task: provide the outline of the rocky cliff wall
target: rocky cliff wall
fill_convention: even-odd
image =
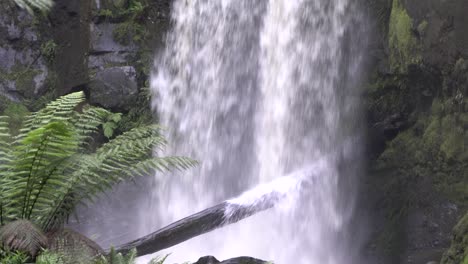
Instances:
[[[38,13],[32,15],[14,5],[13,1],[1,1],[0,6],[0,34],[4,36],[0,40],[0,112],[9,107],[15,107],[19,104],[26,107],[24,111],[36,110],[52,99],[74,90],[85,90],[90,102],[113,110],[130,114],[129,118],[137,119],[138,114],[142,114],[148,106],[147,80],[152,64],[153,54],[164,41],[164,34],[170,24],[170,1],[128,0],[57,0],[52,10],[46,14]],[[149,113],[143,113],[148,119]]]
[[[370,78],[366,91],[369,132],[369,161],[368,194],[372,196],[374,202],[369,205],[374,214],[375,231],[369,246],[381,256],[386,256],[378,261],[392,263],[426,263],[430,261],[440,262],[442,253],[450,244],[453,226],[466,211],[468,203],[468,77],[468,2],[464,0],[441,1],[437,0],[378,0],[368,2],[369,13],[372,18],[374,31],[370,52],[372,56]]]

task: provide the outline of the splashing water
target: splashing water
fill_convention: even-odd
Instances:
[[[169,154],[186,155],[201,161],[201,165],[187,174],[155,179],[151,208],[141,208],[139,233],[147,233],[188,215],[235,196],[259,184],[263,184],[228,202],[234,204],[249,204],[268,192],[277,192],[283,197],[276,208],[258,214],[235,224],[193,239],[167,250],[172,253],[170,261],[193,261],[204,255],[213,255],[220,259],[246,255],[282,263],[316,264],[361,263],[358,254],[360,243],[356,234],[359,227],[351,227],[355,210],[356,184],[360,168],[360,134],[359,83],[365,37],[364,22],[356,0],[272,0],[268,1],[236,0],[175,0],[172,12],[173,28],[168,37],[166,50],[155,62],[155,72],[152,77],[153,107],[157,110],[162,124],[167,127],[171,147]],[[293,171],[293,175],[278,178]]]

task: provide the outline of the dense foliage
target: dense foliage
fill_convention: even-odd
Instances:
[[[42,11],[46,11],[53,7],[53,1],[51,0],[14,0],[15,3],[22,8],[23,8],[29,11],[28,12],[32,13],[34,9],[37,9]]]
[[[99,146],[93,140],[93,136],[100,130],[106,130],[106,126],[112,113],[104,109],[85,104],[85,95],[81,92],[77,92],[62,97],[50,103],[43,109],[26,117],[19,134],[15,136],[10,133],[8,117],[0,117],[0,227],[0,236],[3,246],[13,250],[22,250],[34,256],[39,247],[44,246],[39,233],[60,229],[78,204],[88,202],[120,181],[138,176],[148,175],[156,171],[163,172],[173,169],[186,169],[196,164],[192,159],[181,157],[154,157],[166,146],[166,141],[161,134],[161,128],[155,125],[145,125],[130,130]],[[24,231],[24,220],[28,220],[33,224],[27,225],[32,230],[39,230],[37,237],[27,236],[33,232],[17,236]]]

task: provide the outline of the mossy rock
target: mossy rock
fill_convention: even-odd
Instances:
[[[129,0],[105,0],[101,2],[101,9],[104,10],[109,10],[113,12],[118,12],[127,8],[128,8],[129,2]]]
[[[402,0],[393,0],[392,10],[391,11],[389,25],[389,32],[388,36],[390,52],[390,66],[393,71],[403,73],[408,72],[408,66],[414,64],[420,64],[421,62],[420,45],[418,40],[413,32],[413,21],[401,1]],[[428,26],[420,25],[422,30]]]
[[[442,259],[441,264],[468,264],[468,212],[459,222],[455,227],[453,231],[453,237],[451,246],[444,254]]]
[[[34,78],[43,72],[40,70],[31,68],[27,66],[19,64],[15,64],[11,69],[10,73],[0,71],[0,78],[3,79],[15,82],[16,91],[22,96],[26,98],[33,98],[36,96],[36,92],[37,84]]]

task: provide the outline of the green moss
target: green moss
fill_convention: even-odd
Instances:
[[[34,97],[35,93],[35,85],[34,78],[41,72],[38,70],[32,69],[24,65],[16,64],[12,68],[10,73],[0,72],[0,78],[7,80],[13,81],[15,82],[17,91],[22,95],[26,97],[30,98]]]
[[[405,8],[401,3],[400,0],[393,0],[393,2],[389,24],[389,33],[390,65],[392,70],[403,73],[407,71],[408,66],[412,64],[419,64],[421,61],[420,50],[418,42],[413,33],[413,22],[411,18],[408,14]]]
[[[99,9],[98,16],[106,17],[104,18],[114,18],[115,16],[114,12],[112,10],[108,9],[101,9],[100,11]]]
[[[3,112],[7,106],[10,102],[10,101],[7,97],[0,95],[0,114],[1,116]]]
[[[419,92],[415,89],[409,89],[407,86],[407,79],[403,76],[399,75],[397,76],[383,76],[376,78],[367,90],[368,100],[366,100],[370,115],[371,120],[378,122],[384,121],[389,116],[396,114],[403,116],[409,115],[412,110],[417,106],[419,100],[407,100],[413,97]]]
[[[41,51],[41,55],[45,58],[47,62],[51,64],[54,62],[57,51],[58,45],[52,40],[50,40],[42,44],[40,49]]]
[[[13,102],[10,102],[7,106],[3,112],[3,116],[4,115],[9,117],[10,129],[11,133],[14,135],[18,134],[19,130],[20,129],[25,116],[29,114],[29,112],[27,108],[22,104]]]
[[[150,107],[150,96],[148,88],[142,88],[138,95],[137,99],[135,103],[135,106],[131,108],[129,112],[123,115],[116,129],[117,133],[122,133],[127,131],[135,127],[150,124],[154,122],[152,113]]]
[[[119,43],[123,45],[128,45],[132,43],[139,43],[146,39],[148,33],[144,26],[138,23],[131,21],[126,21],[128,22],[121,23],[114,29],[113,34],[114,39]]]
[[[417,28],[418,32],[421,36],[425,34],[428,26],[428,24],[427,20],[423,20],[418,26]]]
[[[453,231],[453,236],[452,243],[450,247],[444,254],[442,259],[441,264],[457,264],[461,263],[464,264],[468,263],[468,212],[459,222],[455,227]]]
[[[425,204],[427,198],[424,194],[416,196],[417,192],[411,192],[412,188],[418,188],[418,183],[425,179],[433,183],[435,190],[443,194],[448,198],[462,206],[468,206],[468,153],[468,118],[464,109],[457,111],[450,103],[451,99],[444,100],[435,99],[430,112],[420,114],[416,123],[409,129],[401,133],[389,143],[386,149],[379,158],[376,164],[377,169],[390,171],[385,189],[392,190],[409,190],[414,196],[409,195],[404,203],[412,205]],[[393,198],[388,196],[390,208]]]
[[[399,133],[394,139],[389,142],[385,150],[373,165],[371,173],[373,176],[371,184],[380,193],[384,193],[379,203],[379,207],[385,211],[387,223],[376,240],[377,248],[390,256],[396,256],[400,252],[406,237],[405,227],[394,223],[402,223],[407,212],[417,208],[426,208],[435,192],[450,200],[463,208],[468,207],[468,156],[466,152],[468,141],[468,119],[465,115],[466,109],[457,110],[450,102],[454,100],[450,99],[435,99],[429,112],[418,113],[417,121],[408,129]],[[421,188],[421,184],[426,184],[430,183],[432,187]]]

